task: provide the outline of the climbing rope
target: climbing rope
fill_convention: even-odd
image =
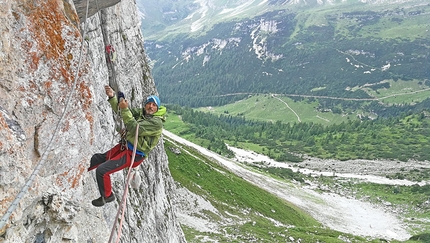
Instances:
[[[134,142],[134,146],[131,160],[129,169],[127,175],[126,183],[125,184],[124,191],[121,202],[118,209],[116,216],[114,220],[114,224],[113,224],[110,236],[108,243],[112,243],[114,232],[115,234],[115,229],[116,223],[121,212],[122,210],[121,218],[118,231],[117,237],[115,242],[118,243],[121,235],[122,227],[126,206],[126,202],[128,191],[128,186],[130,182],[132,167],[134,163],[134,162],[136,151],[138,136],[139,127],[137,124]]]
[[[103,21],[102,16],[102,11],[100,11],[98,3],[98,0],[96,0],[96,4],[97,12],[99,17],[100,27],[102,33],[103,39],[103,43],[105,47],[105,51],[106,55],[105,55],[108,68],[108,69],[112,75],[109,75],[109,85],[114,91],[118,93],[120,92],[120,88],[118,83],[116,79],[116,72],[115,68],[116,52],[114,48],[110,43],[109,38],[109,36],[105,31],[102,25]],[[117,112],[114,111],[114,115],[113,117],[115,124],[115,130],[119,132],[121,133],[125,128],[121,116],[120,110],[119,108]],[[117,101],[120,101],[119,97]],[[114,132],[114,138],[115,136],[115,131]],[[122,133],[121,136],[123,135]]]
[[[109,85],[117,92],[120,90],[119,85],[116,80],[116,73],[114,63],[116,59],[116,53],[114,47],[110,44],[108,35],[104,30],[102,24],[103,23],[102,16],[102,11],[100,11],[98,3],[98,0],[96,0],[96,5],[97,11],[99,18],[104,45],[105,46],[106,60],[108,67],[112,73],[112,79],[109,79]]]
[[[116,224],[118,220],[120,214],[121,214],[121,218],[119,223],[117,235],[115,243],[118,243],[120,240],[124,218],[125,210],[126,212],[128,190],[131,178],[135,158],[137,146],[139,126],[137,124],[136,128],[133,151],[129,169],[128,170],[124,188],[124,192],[116,215],[114,221],[111,232],[110,237],[108,242],[111,243],[115,234]],[[120,98],[124,98],[124,94],[120,90],[119,85],[117,81],[115,61],[116,61],[116,53],[114,47],[110,44],[108,35],[105,31],[101,25],[101,27],[106,55],[106,59],[108,68],[111,72],[112,76],[109,76],[109,86],[116,92],[118,103],[120,100]],[[118,107],[118,112],[114,112],[115,130],[120,133],[121,137],[121,143],[124,142],[125,150],[127,145],[127,141],[125,140],[126,134],[125,126],[122,119],[121,115],[121,111]],[[102,24],[102,15],[99,11],[98,0],[96,0],[96,5],[100,20],[100,24]]]
[[[78,66],[75,74],[75,78],[72,86],[72,90],[69,92],[65,107],[48,144],[46,149],[42,155],[42,156],[32,173],[16,197],[3,216],[0,221],[0,230],[3,229],[12,213],[14,212],[18,205],[20,201],[24,196],[27,192],[40,170],[43,166],[51,149],[53,142],[57,135],[59,130],[60,130],[60,126],[66,115],[71,99],[72,95],[75,90],[78,78],[80,77],[79,73],[81,65],[82,60],[82,56],[85,38],[82,37],[81,47],[79,57]],[[86,32],[86,26],[87,28],[86,21],[88,16],[89,0],[87,0],[86,12],[84,22],[84,31],[82,36],[84,36]]]

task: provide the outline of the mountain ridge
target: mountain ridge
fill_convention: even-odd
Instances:
[[[321,11],[330,11],[330,8],[337,7],[342,8],[352,6],[359,6],[369,10],[380,7],[396,5],[413,4],[408,6],[425,5],[425,1],[419,0],[398,0],[394,1],[386,0],[314,0],[310,1],[302,0],[269,0],[237,1],[229,1],[225,4],[202,0],[198,1],[185,1],[181,4],[177,1],[168,0],[162,1],[141,1],[137,1],[142,19],[142,29],[147,40],[163,39],[162,35],[170,35],[172,30],[182,29],[184,26],[188,26],[180,32],[188,34],[204,29],[203,33],[210,30],[214,23],[227,22],[237,19],[251,18],[269,12],[279,10],[285,10],[295,12],[317,8]],[[169,30],[163,31],[163,26]],[[154,29],[154,25],[159,26]]]
[[[190,36],[184,33],[171,33],[171,39],[146,40],[146,48],[154,66],[153,73],[161,94],[167,102],[194,107],[223,105],[248,97],[244,95],[224,97],[221,101],[220,96],[233,93],[273,93],[277,94],[368,99],[388,89],[392,94],[395,90],[391,82],[406,81],[417,88],[413,92],[428,88],[430,45],[430,26],[427,22],[430,6],[422,1],[407,1],[403,6],[378,4],[372,11],[361,7],[366,6],[361,2],[359,8],[352,8],[345,12],[335,12],[341,8],[334,7],[331,11],[323,8],[299,11],[276,10],[251,18],[215,24],[212,29],[197,36]],[[360,107],[368,112],[375,110],[382,113],[390,104],[383,101],[375,102],[369,101],[358,104],[322,99],[318,99],[322,109],[340,108],[343,112]],[[404,104],[412,105],[425,101],[422,94],[416,100]],[[403,105],[404,100],[400,99],[394,105]]]

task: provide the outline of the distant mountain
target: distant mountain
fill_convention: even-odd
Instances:
[[[248,18],[253,18],[268,12],[279,10],[297,11],[299,12],[318,9],[325,11],[335,11],[339,8],[354,8],[360,10],[359,8],[368,9],[379,8],[383,9],[388,8],[392,9],[397,8],[416,6],[429,4],[424,0],[250,0],[212,1],[174,0],[137,0],[138,5],[142,19],[142,29],[147,39],[151,40],[171,34],[176,35],[178,32],[187,33],[206,31],[216,24],[222,22],[229,22],[233,20]]]
[[[381,113],[390,109],[388,105],[397,104],[407,110],[424,107],[429,103],[430,51],[430,4],[425,0],[383,1],[352,1],[278,1],[274,0],[213,2],[199,1],[150,1],[138,1],[142,19],[142,27],[145,38],[145,46],[149,56],[153,61],[153,74],[160,94],[165,102],[197,107],[222,105],[258,93],[268,93],[283,94],[299,100],[317,100],[322,108],[336,109],[340,112],[359,109]]]

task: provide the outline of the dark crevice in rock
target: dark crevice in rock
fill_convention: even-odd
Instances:
[[[4,118],[9,129],[12,130],[12,131],[15,136],[17,140],[21,142],[25,140],[25,133],[20,124],[15,120],[11,118],[10,117],[7,111],[1,106],[0,107],[0,111],[2,114]]]

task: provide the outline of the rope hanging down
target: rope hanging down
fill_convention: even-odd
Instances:
[[[99,9],[98,0],[96,0],[96,4],[97,12],[99,16],[99,18],[104,45],[105,46],[106,60],[109,71],[111,71],[112,74],[113,75],[109,77],[109,86],[113,88],[116,92],[120,90],[119,84],[117,83],[116,78],[116,74],[115,67],[114,63],[116,59],[116,53],[114,48],[110,43],[109,39],[109,35],[106,32],[103,27],[103,25],[102,12],[104,11]]]
[[[52,144],[57,135],[61,125],[66,115],[67,110],[68,110],[72,95],[74,93],[79,75],[80,67],[81,67],[83,48],[85,39],[86,38],[82,37],[81,47],[79,57],[78,66],[75,75],[75,79],[72,86],[72,89],[69,93],[67,98],[66,105],[58,122],[55,129],[53,134],[48,144],[46,149],[42,155],[42,156],[32,173],[16,197],[3,216],[0,221],[0,231],[5,226],[9,218],[14,211],[18,205],[20,201],[24,196],[33,182],[36,176],[44,164],[51,149]],[[84,36],[86,32],[86,26],[87,28],[86,21],[88,16],[89,0],[87,0],[86,12],[84,22],[84,31],[82,36]]]
[[[96,0],[97,11],[99,14],[99,19],[105,48],[106,56],[106,60],[108,68],[112,75],[109,78],[109,85],[116,93],[118,102],[121,98],[125,98],[123,93],[122,93],[116,78],[116,68],[115,64],[116,58],[116,52],[114,48],[109,41],[109,36],[106,31],[103,27],[102,15],[102,11],[99,11],[98,0]],[[110,237],[108,243],[113,242],[113,239],[117,222],[120,214],[122,212],[118,230],[115,243],[118,243],[120,240],[125,211],[126,210],[128,190],[131,178],[133,168],[132,167],[134,163],[138,141],[138,136],[139,126],[137,125],[136,127],[134,143],[132,157],[130,163],[124,188],[124,192],[116,215],[114,221],[111,231]],[[117,131],[119,131],[121,136],[121,140],[125,139],[126,132],[124,124],[121,115],[121,110],[118,108],[118,112],[114,113],[114,119]]]
[[[99,17],[100,27],[103,38],[103,43],[105,47],[105,53],[106,61],[108,69],[109,77],[109,85],[117,94],[121,90],[118,83],[116,79],[116,69],[115,64],[116,56],[116,52],[114,48],[110,43],[109,38],[108,32],[104,29],[103,25],[102,12],[104,11],[99,9],[98,0],[96,0],[96,4],[97,12]],[[120,109],[118,112],[114,112],[114,116],[113,117],[115,124],[116,131],[123,132],[125,127],[121,118]],[[118,101],[120,100],[118,96]],[[121,134],[122,136],[126,134]]]
[[[135,158],[137,145],[138,137],[139,126],[137,124],[134,142],[134,146],[131,160],[129,169],[127,175],[126,183],[125,184],[124,191],[121,202],[118,209],[116,216],[114,220],[114,224],[113,224],[110,236],[108,243],[112,243],[113,237],[115,230],[116,223],[118,219],[120,213],[122,210],[122,213],[118,231],[117,237],[115,242],[118,243],[121,235],[122,227],[126,205],[126,201],[128,192],[128,186],[130,182],[131,176],[132,166]]]

